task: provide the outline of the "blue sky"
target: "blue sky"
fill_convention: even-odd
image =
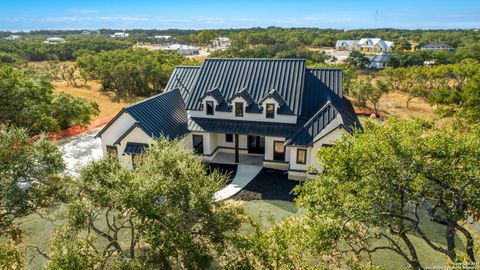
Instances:
[[[480,28],[480,0],[373,0],[297,0],[293,1],[281,0],[238,0],[234,1],[184,0],[138,0],[134,1],[120,0],[74,0],[0,0],[0,30],[69,29],[86,29],[113,28],[117,29],[148,28],[166,29],[170,28],[191,29],[219,28],[262,27],[273,26],[298,27],[340,28],[344,29],[392,27],[409,29]]]

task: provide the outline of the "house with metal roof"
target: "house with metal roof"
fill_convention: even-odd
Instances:
[[[314,154],[318,149],[331,145],[344,134],[352,133],[361,126],[350,101],[343,96],[342,85],[342,69],[307,69],[305,59],[206,59],[201,67],[176,67],[166,87],[165,92],[125,108],[96,135],[101,138],[104,154],[118,155],[119,159],[128,167],[133,166],[136,156],[141,154],[157,138],[163,137],[180,139],[186,147],[190,148],[209,162],[230,163],[249,162],[249,158],[262,161],[261,166],[287,171],[290,179],[304,180],[307,176],[307,166],[314,163]]]
[[[341,51],[345,50],[348,51],[360,51],[370,53],[378,53],[391,52],[394,44],[392,41],[385,41],[379,38],[362,38],[359,40],[338,40],[336,43],[336,50]]]
[[[421,50],[428,51],[436,51],[443,50],[454,51],[455,49],[451,46],[447,44],[439,43],[429,43],[431,44],[427,44],[421,47]]]
[[[372,69],[376,69],[378,70],[386,68],[387,66],[388,59],[390,58],[390,54],[388,54],[382,53],[382,54],[370,56],[369,59],[369,68]]]

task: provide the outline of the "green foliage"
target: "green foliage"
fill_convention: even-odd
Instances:
[[[437,112],[445,116],[450,116],[454,114],[461,116],[471,122],[478,121],[479,117],[478,110],[478,101],[480,98],[480,87],[479,80],[480,68],[478,60],[466,59],[457,64],[444,65],[429,67],[388,68],[381,72],[386,78],[386,82],[391,90],[397,90],[408,93],[407,105],[414,97],[421,97],[427,100],[432,104],[438,106]]]
[[[185,58],[180,55],[161,51],[152,52],[144,49],[130,49],[126,50],[107,51],[97,54],[85,54],[78,58],[78,66],[86,72],[93,78],[100,80],[105,91],[111,91],[121,98],[136,96],[148,96],[162,92],[174,68],[179,65],[198,65],[197,61]]]
[[[10,241],[5,243],[0,243],[0,270],[22,269],[24,265],[24,260],[22,252]]]
[[[384,82],[380,80],[376,80],[373,84],[372,81],[375,77],[370,76],[368,81],[364,80],[358,80],[353,82],[351,88],[351,94],[356,100],[359,106],[366,107],[367,101],[371,102],[374,108],[375,114],[378,114],[378,105],[382,97],[389,92],[389,86]]]
[[[210,57],[225,58],[301,58],[306,59],[311,64],[321,64],[327,61],[331,60],[331,56],[323,52],[315,52],[297,48],[294,44],[289,43],[287,44],[277,44],[252,48],[244,48],[232,47],[225,50],[218,50],[211,53]]]
[[[28,61],[44,61],[48,60],[53,61],[62,61],[75,60],[76,57],[86,52],[92,52],[97,53],[103,51],[128,48],[132,46],[132,42],[105,38],[106,37],[92,37],[72,36],[67,39],[65,43],[55,44],[48,44],[43,42],[45,37],[18,40],[13,42],[11,41],[0,40],[0,53],[8,53]]]
[[[89,124],[92,115],[98,114],[98,104],[79,98],[73,97],[66,94],[54,94],[51,79],[47,76],[38,72],[29,69],[21,70],[11,67],[0,67],[0,124],[10,127],[11,126],[23,127],[27,129],[30,134],[37,134],[41,132],[55,131],[68,127],[73,124]]]
[[[358,69],[363,69],[367,68],[370,62],[368,58],[362,53],[358,51],[354,51],[350,53],[346,60],[346,63]]]
[[[31,213],[40,207],[50,206],[58,196],[61,196],[62,180],[58,175],[64,168],[62,155],[56,146],[49,142],[43,137],[33,142],[24,129],[13,128],[9,130],[1,129],[0,134],[0,173],[0,236],[6,236],[18,241],[21,236],[21,232],[15,223],[16,219]]]
[[[139,157],[139,166],[133,170],[124,169],[116,160],[105,159],[91,163],[83,169],[70,194],[68,220],[63,230],[68,233],[62,233],[53,242],[54,249],[63,252],[57,256],[52,255],[51,265],[67,265],[62,258],[72,258],[73,262],[82,261],[76,254],[84,254],[95,262],[99,261],[99,266],[93,267],[100,269],[105,265],[141,265],[143,269],[174,268],[191,269],[208,268],[215,257],[221,255],[240,226],[239,209],[213,200],[214,193],[222,187],[227,177],[217,172],[207,174],[205,166],[198,157],[178,143],[162,139],[149,147],[146,155]],[[90,232],[106,243],[94,247],[90,244],[88,236],[84,236],[86,232]],[[98,226],[100,218],[106,220],[106,228]],[[51,269],[66,269],[64,266]],[[100,259],[95,254],[103,254]]]
[[[412,235],[419,237],[431,248],[446,255],[452,263],[461,258],[460,251],[455,244],[455,232],[462,234],[467,255],[466,261],[475,261],[474,240],[464,224],[470,213],[478,213],[480,200],[480,135],[478,126],[466,134],[453,131],[439,130],[422,121],[409,121],[403,122],[392,120],[385,125],[377,125],[370,122],[366,123],[364,132],[344,137],[332,148],[322,148],[316,155],[317,162],[323,169],[323,173],[313,180],[296,189],[300,194],[297,203],[307,211],[306,218],[315,219],[319,227],[335,225],[336,232],[332,240],[350,243],[343,246],[342,254],[352,253],[357,255],[366,254],[383,250],[391,250],[403,257],[413,268],[422,268],[416,249],[411,240]],[[425,219],[420,218],[421,211],[426,211],[431,220],[445,228],[444,240],[447,244],[446,248],[439,245],[424,230]],[[382,239],[384,244],[380,244],[376,239]]]
[[[217,37],[217,36],[214,31],[210,30],[201,30],[197,35],[197,40],[199,45],[203,45],[207,44],[211,41]]]

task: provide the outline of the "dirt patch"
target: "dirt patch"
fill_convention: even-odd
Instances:
[[[133,99],[130,103],[129,101],[118,100],[113,93],[106,93],[101,90],[101,84],[97,81],[91,81],[87,82],[87,86],[73,86],[69,85],[64,81],[54,81],[53,83],[55,87],[54,90],[56,92],[64,92],[75,96],[84,98],[90,101],[95,101],[99,105],[100,111],[99,115],[94,117],[93,120],[101,119],[105,117],[111,116],[116,114],[123,108],[133,102]]]

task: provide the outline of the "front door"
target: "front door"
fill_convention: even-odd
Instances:
[[[274,141],[274,147],[273,151],[274,151],[273,155],[273,159],[276,161],[285,161],[285,149],[284,142],[282,141]]]
[[[265,152],[265,137],[257,136],[248,136],[248,153],[255,154],[264,154]]]
[[[193,144],[193,148],[196,153],[198,154],[202,154],[204,153],[203,140],[203,136],[201,135],[192,135]]]

